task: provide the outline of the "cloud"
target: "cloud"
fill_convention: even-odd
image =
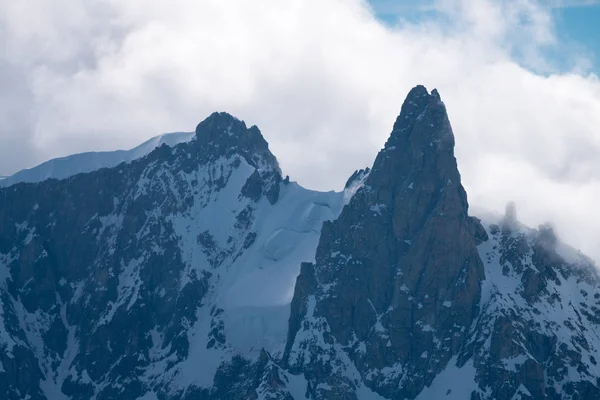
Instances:
[[[406,0],[402,1],[394,0],[373,0],[369,3],[377,14],[387,16],[401,16],[407,13],[436,11],[437,8],[435,0]]]
[[[457,158],[472,204],[501,211],[508,200],[516,200],[521,220],[532,225],[553,219],[564,239],[600,258],[594,238],[600,236],[600,217],[593,204],[600,194],[600,85],[597,76],[584,73],[586,56],[564,49],[555,36],[550,8],[529,0],[437,0],[435,14],[414,22],[400,20],[394,28],[378,22],[368,4],[358,0],[260,0],[152,1],[139,8],[135,2],[60,0],[50,3],[31,0],[26,9],[21,2],[0,2],[0,29],[4,38],[0,60],[0,172],[9,173],[52,157],[83,151],[132,147],[149,137],[167,131],[192,130],[199,121],[217,109],[227,111],[260,127],[285,171],[302,184],[316,189],[339,189],[353,170],[370,164],[385,141],[408,90],[417,83],[438,88],[448,108],[457,139]],[[557,73],[544,55],[547,48],[560,49],[564,59],[572,59],[572,73]]]

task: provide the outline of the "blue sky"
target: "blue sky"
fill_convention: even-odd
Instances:
[[[597,3],[593,5],[569,7],[556,8],[552,11],[555,17],[557,36],[560,40],[577,43],[590,53],[594,66],[595,72],[600,72],[600,4]]]
[[[589,71],[600,75],[600,0],[547,0],[547,4],[555,4],[551,7],[551,12],[554,18],[555,33],[560,45],[549,55],[554,67],[563,72],[568,68],[561,56],[561,48],[568,48],[584,54],[591,62]],[[416,22],[423,18],[435,16],[435,12],[432,8],[433,1],[423,0],[370,0],[371,5],[379,18],[388,24],[392,25],[400,18]]]

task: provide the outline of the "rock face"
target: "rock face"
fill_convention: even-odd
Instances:
[[[134,161],[80,175],[66,173],[67,179],[13,185],[0,189],[0,399],[136,399],[151,400],[218,399],[405,399],[432,400],[600,399],[600,277],[591,260],[562,244],[549,224],[532,230],[518,223],[515,204],[510,203],[505,216],[471,216],[454,155],[454,137],[439,93],[417,86],[408,95],[387,142],[371,168],[355,171],[341,193],[308,191],[283,176],[260,131],[225,113],[215,113],[198,125],[193,139],[162,146]]]
[[[476,222],[468,217],[466,195],[461,183],[453,151],[454,139],[444,105],[435,91],[430,94],[420,85],[410,92],[385,146],[376,159],[370,173],[337,220],[324,225],[314,264],[304,264],[296,286],[285,363],[292,372],[306,371],[310,395],[315,398],[355,398],[361,384],[387,398],[413,398],[441,372],[466,342],[468,331],[477,314],[484,270],[471,229]]]

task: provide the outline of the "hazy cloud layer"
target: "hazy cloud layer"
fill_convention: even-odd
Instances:
[[[52,157],[90,150],[129,148],[161,132],[190,130],[213,110],[224,110],[260,127],[287,174],[309,188],[339,189],[353,170],[370,164],[386,139],[408,90],[418,83],[438,88],[447,106],[456,136],[459,165],[472,204],[501,211],[508,200],[516,200],[522,221],[534,225],[552,219],[565,239],[599,258],[600,216],[594,204],[600,193],[600,83],[597,76],[585,74],[586,56],[568,51],[554,36],[551,13],[534,1],[442,0],[435,3],[437,18],[413,24],[400,20],[394,29],[378,23],[366,3],[356,0],[163,1],[139,2],[58,0],[52,1],[0,1],[0,174],[31,166]],[[544,55],[547,48],[563,52],[573,72],[557,75]]]

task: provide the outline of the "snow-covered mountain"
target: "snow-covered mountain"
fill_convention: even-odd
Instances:
[[[177,144],[190,141],[194,136],[194,132],[177,132],[175,133],[169,133],[157,136],[130,150],[123,150],[100,152],[91,152],[76,154],[69,156],[50,160],[38,166],[28,169],[22,170],[8,177],[0,176],[0,187],[7,186],[20,182],[39,182],[50,178],[59,179],[64,179],[75,174],[91,172],[103,168],[108,168],[113,167],[123,162],[130,162],[145,156],[157,147],[164,144],[171,147]]]
[[[164,146],[133,162],[60,181],[48,180],[38,184],[10,186],[0,192],[1,225],[0,276],[3,282],[0,342],[5,348],[0,371],[0,392],[5,389],[10,398],[91,398],[135,398],[139,396],[179,396],[193,389],[210,388],[219,367],[241,356],[257,360],[263,348],[275,356],[284,350],[293,285],[302,261],[313,259],[322,221],[336,217],[343,203],[343,193],[312,192],[282,178],[276,160],[256,127],[247,128],[244,123],[228,115],[215,113],[198,126],[194,139],[172,147]]]
[[[63,179],[0,188],[0,392],[6,399],[420,399],[599,399],[600,279],[591,260],[560,243],[549,226],[532,229],[520,225],[511,205],[504,217],[483,213],[471,216],[453,152],[455,139],[440,95],[419,85],[410,92],[388,140],[371,167],[352,174],[343,192],[314,192],[284,178],[260,131],[225,113],[215,113],[199,124],[192,137],[153,150],[126,163]]]

